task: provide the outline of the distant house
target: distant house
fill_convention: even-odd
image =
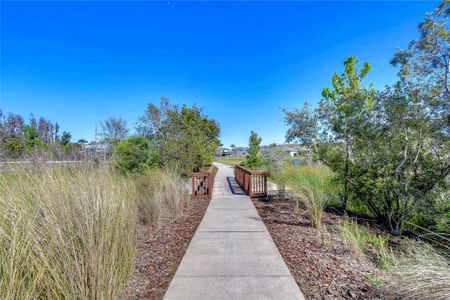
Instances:
[[[299,151],[295,149],[287,147],[288,148],[284,149],[285,154],[291,157],[298,157],[299,155]]]
[[[247,155],[247,152],[248,148],[246,147],[236,147],[232,149],[232,156],[238,157],[242,157]]]
[[[230,149],[228,148],[220,147],[218,148],[217,148],[215,153],[217,157],[223,157],[232,156],[232,153]]]
[[[309,153],[309,149],[306,148],[297,144],[282,144],[278,145],[272,144],[273,145],[263,146],[261,148],[261,152],[264,156],[264,154],[268,154],[272,151],[278,151],[283,153],[288,157],[298,157],[305,154]]]

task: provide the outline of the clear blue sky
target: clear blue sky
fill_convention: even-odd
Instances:
[[[95,124],[111,116],[122,116],[132,128],[149,102],[156,102],[163,95],[178,103],[197,104],[203,107],[206,114],[220,122],[222,131],[221,139],[225,146],[232,144],[246,145],[251,129],[257,132],[263,137],[263,144],[283,142],[286,130],[280,108],[300,107],[305,100],[316,104],[323,87],[329,85],[332,72],[342,71],[342,62],[350,55],[355,55],[362,61],[368,61],[374,66],[369,79],[378,89],[394,81],[396,70],[388,64],[397,47],[405,47],[409,41],[417,36],[417,24],[423,19],[426,12],[434,9],[438,2],[272,2],[223,3],[213,2],[135,2],[131,3],[111,2],[3,2],[1,6],[1,105],[2,111],[19,113],[27,117],[32,113],[59,122],[62,128],[71,132],[74,139],[94,137]]]

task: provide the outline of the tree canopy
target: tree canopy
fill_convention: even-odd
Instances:
[[[101,123],[101,125],[103,132],[103,138],[109,143],[113,144],[113,145],[126,138],[128,134],[129,130],[127,127],[126,121],[121,118],[118,118],[112,117],[108,119]]]
[[[332,75],[332,88],[324,88],[319,106],[313,112],[306,105],[302,110],[285,111],[285,120],[289,128],[286,137],[288,141],[297,141],[310,146],[320,160],[330,167],[334,172],[337,180],[343,187],[342,194],[344,210],[348,200],[364,204],[369,211],[396,234],[401,233],[405,222],[430,194],[448,183],[446,179],[450,171],[450,125],[449,60],[450,56],[449,1],[443,1],[441,5],[419,25],[419,38],[411,42],[407,50],[398,50],[392,61],[393,65],[399,67],[399,79],[397,83],[381,91],[374,90],[370,84],[364,86],[363,82],[370,70],[370,63],[365,63],[360,67],[355,56],[350,56],[344,63],[344,72],[340,75],[336,74]]]
[[[161,166],[179,169],[184,175],[188,175],[193,171],[199,171],[203,166],[212,162],[215,150],[220,144],[219,138],[220,132],[219,124],[215,120],[211,119],[204,115],[202,109],[196,106],[189,107],[185,105],[172,105],[167,98],[161,97],[160,106],[150,103],[144,115],[139,119],[139,123],[136,129],[139,135],[148,138],[158,151],[158,155]]]

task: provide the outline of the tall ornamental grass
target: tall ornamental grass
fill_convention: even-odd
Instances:
[[[312,226],[320,228],[323,211],[329,199],[335,196],[336,190],[334,186],[331,182],[331,171],[326,166],[318,165],[313,166],[285,166],[284,175],[286,184],[299,196],[305,207],[312,225]],[[299,210],[299,201],[297,201],[296,210]]]
[[[187,204],[189,199],[189,190],[185,185],[183,180],[176,172],[165,170],[154,169],[152,170],[148,170],[142,174],[134,178],[134,182],[136,185],[136,199],[137,205],[141,213],[140,215],[143,222],[156,227],[161,224],[164,217],[169,216],[176,216],[180,215]]]
[[[123,177],[118,176],[106,166],[95,167],[83,166],[44,166],[0,173],[0,294],[2,299],[114,299],[129,276],[132,268],[134,249],[133,235],[135,219],[135,205],[133,200],[136,189],[133,183]]]

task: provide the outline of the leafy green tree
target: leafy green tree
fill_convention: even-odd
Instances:
[[[285,121],[289,128],[286,135],[286,142],[298,142],[306,146],[312,147],[322,160],[327,163],[335,173],[339,180],[343,182],[342,199],[342,207],[345,212],[348,200],[349,176],[351,166],[351,150],[356,138],[363,134],[368,111],[372,108],[376,92],[371,86],[365,87],[362,83],[372,67],[366,62],[362,67],[358,66],[358,59],[351,55],[344,63],[344,72],[340,75],[336,73],[332,76],[332,88],[327,87],[323,89],[319,109],[315,112],[310,110],[309,106],[306,102],[302,109],[293,111],[283,110],[285,114]]]
[[[299,143],[304,146],[312,146],[316,144],[318,136],[319,130],[317,118],[314,113],[310,108],[308,103],[306,101],[303,106],[301,110],[295,109],[292,111],[288,111],[287,109],[283,109],[283,112],[285,115],[284,119],[286,124],[289,128],[286,134],[286,142],[295,142]]]
[[[156,140],[162,138],[162,131],[163,123],[168,117],[170,109],[171,110],[177,109],[177,106],[171,106],[168,98],[164,96],[160,98],[160,105],[159,107],[153,103],[149,103],[143,115],[139,119],[138,123],[136,127],[136,131],[140,137],[141,136],[149,138],[153,138]]]
[[[356,57],[350,56],[344,63],[344,72],[340,75],[335,73],[332,78],[332,89],[326,87],[322,92],[322,97],[319,108],[319,117],[321,121],[321,125],[326,129],[324,138],[333,141],[335,146],[340,148],[338,152],[334,151],[329,152],[329,147],[320,152],[322,160],[326,161],[327,163],[343,183],[342,200],[342,207],[345,212],[348,199],[349,172],[351,161],[350,156],[352,145],[359,131],[365,130],[362,126],[366,120],[367,111],[371,109],[376,92],[371,86],[367,88],[363,86],[362,82],[369,72],[372,66],[367,62],[361,67],[358,66],[358,61]]]
[[[127,127],[126,121],[121,118],[110,118],[101,123],[101,125],[103,132],[103,136],[106,142],[107,142],[113,145],[117,144],[120,140],[125,139],[128,134],[129,131]]]
[[[449,10],[448,1],[444,1],[434,13],[428,15],[425,21],[419,25],[420,38],[412,42],[407,50],[399,50],[393,60],[393,65],[400,67],[399,82],[383,91],[376,93],[371,88],[367,89],[361,87],[360,82],[367,74],[370,68],[367,63],[361,70],[356,67],[356,59],[352,58],[346,61],[344,75],[333,75],[333,90],[324,89],[323,98],[316,113],[316,120],[321,132],[315,139],[315,148],[320,159],[337,174],[337,179],[345,186],[344,195],[353,201],[361,202],[383,224],[390,228],[393,233],[400,234],[404,228],[405,221],[413,217],[419,208],[426,207],[425,203],[432,195],[448,188],[448,177],[450,170],[450,134],[448,119],[448,106],[450,102],[448,91],[448,56],[450,47],[448,14]],[[292,122],[293,138],[301,138],[311,132],[302,128],[294,128],[300,123]]]
[[[23,130],[24,142],[25,150],[27,153],[31,153],[37,146],[41,146],[42,144],[41,140],[39,139],[40,135],[36,127],[25,125],[22,130]]]
[[[424,107],[424,102],[411,95],[400,83],[377,97],[374,108],[365,126],[366,130],[365,135],[357,134],[352,149],[352,161],[350,190],[353,198],[362,201],[377,218],[398,235],[402,232],[405,221],[410,217],[433,190],[445,184],[445,178],[449,175],[450,165],[450,149],[448,139],[442,131],[436,131],[443,123],[443,119],[433,120],[431,107]]]
[[[71,132],[63,131],[61,138],[61,141],[60,141],[63,146],[67,146],[69,143],[70,145],[70,143],[72,136],[70,133]]]
[[[76,142],[79,144],[87,144],[88,142],[88,141],[84,139],[80,139]]]
[[[251,168],[255,168],[260,167],[262,159],[261,160],[260,149],[260,145],[262,141],[262,138],[258,136],[257,132],[251,131],[251,134],[249,140],[249,148],[247,152],[246,161],[247,166]]]
[[[199,171],[203,166],[212,162],[215,150],[220,144],[219,138],[220,132],[220,128],[217,122],[203,114],[202,109],[195,106],[191,107],[175,105],[171,105],[166,97],[162,97],[161,102],[159,107],[154,104],[149,104],[144,116],[142,116],[136,129],[139,135],[148,138],[151,142],[158,150],[158,155],[161,166],[165,166],[177,169],[184,175],[188,175],[193,171]]]
[[[394,233],[401,233],[405,221],[434,194],[441,189],[448,189],[448,175],[450,171],[450,101],[449,84],[450,34],[449,23],[450,1],[443,1],[433,13],[427,15],[425,21],[419,24],[419,38],[411,42],[407,50],[399,50],[394,57],[392,64],[399,67],[399,82],[379,95],[376,100],[374,112],[370,116],[370,130],[373,136],[357,144],[355,155],[360,162],[371,162],[371,168],[362,168],[355,175],[361,176],[353,189],[359,198],[364,198],[371,211],[388,225]]]
[[[125,173],[131,172],[132,173],[137,173],[142,172],[149,168],[157,166],[157,156],[156,149],[143,137],[137,137],[133,136],[123,140],[118,143],[113,152],[115,160],[116,166],[119,170]]]
[[[407,49],[399,49],[390,63],[400,68],[398,74],[402,84],[409,94],[414,94],[423,101],[427,103],[428,109],[432,109],[433,117],[443,118],[447,121],[441,124],[448,133],[450,129],[450,30],[449,25],[450,1],[443,0],[433,13],[428,13],[424,21],[419,24],[418,29],[420,35],[418,39],[411,41]]]

